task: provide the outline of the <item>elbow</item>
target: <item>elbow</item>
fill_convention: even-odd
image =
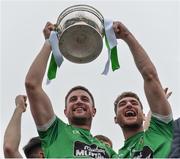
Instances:
[[[154,81],[154,80],[158,81],[158,75],[156,69],[151,67],[144,67],[142,70],[142,75],[145,81]]]
[[[9,143],[5,143],[3,147],[5,157],[11,156],[17,152],[17,150],[16,149],[12,147],[12,142],[11,144]]]
[[[39,83],[35,80],[32,78],[27,76],[25,80],[25,86],[26,90],[32,90],[36,89],[39,85]]]

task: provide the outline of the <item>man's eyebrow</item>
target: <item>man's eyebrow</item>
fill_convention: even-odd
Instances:
[[[134,99],[132,99],[129,101],[136,102],[138,103],[138,100]]]
[[[78,97],[74,95],[70,97],[68,98],[70,99]]]
[[[89,98],[88,96],[84,95],[80,96],[82,97]]]
[[[126,100],[122,100],[124,101],[120,101],[117,103],[118,105],[122,103],[126,103]]]

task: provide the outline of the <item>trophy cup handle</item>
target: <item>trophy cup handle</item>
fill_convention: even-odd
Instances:
[[[58,35],[58,39],[59,39],[62,32],[62,28],[61,25],[55,24],[54,23],[55,28],[54,31],[56,31]]]

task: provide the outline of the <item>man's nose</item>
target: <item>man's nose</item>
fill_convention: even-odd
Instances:
[[[126,107],[130,109],[131,107],[132,109],[132,105],[131,102],[127,102]]]
[[[83,103],[81,99],[82,98],[78,98],[76,102],[77,105],[82,105]]]

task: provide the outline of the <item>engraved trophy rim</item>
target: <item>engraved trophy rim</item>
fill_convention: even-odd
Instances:
[[[102,14],[96,9],[93,7],[89,5],[84,4],[81,4],[77,5],[73,5],[63,10],[58,17],[57,20],[56,24],[60,24],[60,23],[64,17],[71,13],[75,11],[84,11],[94,14],[101,22],[103,26],[104,22],[104,18]]]

